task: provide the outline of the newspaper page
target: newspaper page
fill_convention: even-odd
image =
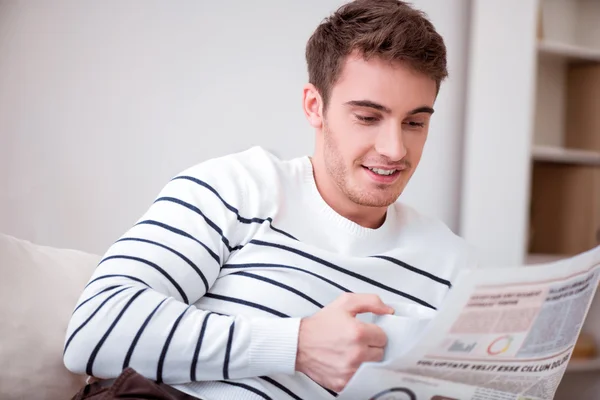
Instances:
[[[342,400],[353,399],[414,399],[451,400],[552,399],[563,376],[598,285],[600,274],[600,246],[587,252],[568,259],[534,266],[475,270],[464,271],[435,316],[429,318],[421,314],[380,317],[374,320],[388,335],[388,347],[383,363],[364,363],[338,398]],[[401,392],[401,388],[410,391],[411,395]]]

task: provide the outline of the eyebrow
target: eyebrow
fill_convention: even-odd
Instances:
[[[354,100],[344,103],[349,106],[354,106],[372,108],[379,111],[386,113],[391,113],[392,111],[391,109],[381,104],[374,102],[370,100]],[[434,113],[434,109],[428,106],[421,106],[410,111],[407,115],[413,115],[421,113],[427,113],[432,114]]]
[[[411,115],[422,113],[426,113],[433,114],[435,110],[431,107],[427,106],[421,106],[423,107],[419,107],[409,112],[408,114]]]
[[[376,110],[381,111],[387,113],[392,113],[391,109],[385,106],[375,102],[368,100],[353,100],[345,103],[346,105],[353,106],[372,108]]]

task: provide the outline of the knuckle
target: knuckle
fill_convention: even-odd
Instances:
[[[385,333],[381,336],[380,342],[380,346],[383,347],[387,346],[388,345],[388,341],[387,334],[386,336]]]
[[[380,297],[378,295],[374,294],[369,294],[368,300],[374,304],[378,304],[383,302],[382,301]]]
[[[346,304],[350,303],[352,301],[353,297],[352,293],[349,293],[345,292],[339,296],[339,299],[341,303]]]
[[[356,325],[354,329],[352,330],[351,335],[351,339],[355,342],[362,342],[365,338],[367,333],[365,328],[361,325]]]
[[[335,380],[335,381],[332,386],[334,387],[332,388],[335,392],[339,392],[343,390],[346,384],[346,381],[343,379],[342,378]]]
[[[375,326],[372,330],[372,334],[373,338],[379,340],[377,341],[382,341],[386,340],[387,342],[387,333],[379,326]]]
[[[388,343],[388,336],[385,331],[384,332],[382,328],[381,331],[381,336],[382,346],[386,346]]]
[[[354,368],[356,365],[361,363],[364,356],[364,350],[360,347],[356,346],[358,347],[356,347],[349,351],[349,358],[350,368]]]

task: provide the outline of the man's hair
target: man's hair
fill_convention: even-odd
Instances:
[[[342,6],[318,26],[307,43],[305,55],[308,69],[309,81],[317,88],[323,99],[325,108],[328,103],[332,88],[340,76],[346,57],[356,51],[366,60],[377,57],[386,61],[403,63],[436,81],[438,92],[441,83],[448,75],[446,64],[446,49],[443,39],[423,12],[415,9],[405,2],[397,0],[355,0]]]

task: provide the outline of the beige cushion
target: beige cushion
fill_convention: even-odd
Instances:
[[[62,355],[66,329],[70,316],[82,291],[99,260],[99,256],[76,251],[41,246],[0,233],[0,399],[70,399],[85,383],[86,377],[74,375],[65,368],[62,361]]]

